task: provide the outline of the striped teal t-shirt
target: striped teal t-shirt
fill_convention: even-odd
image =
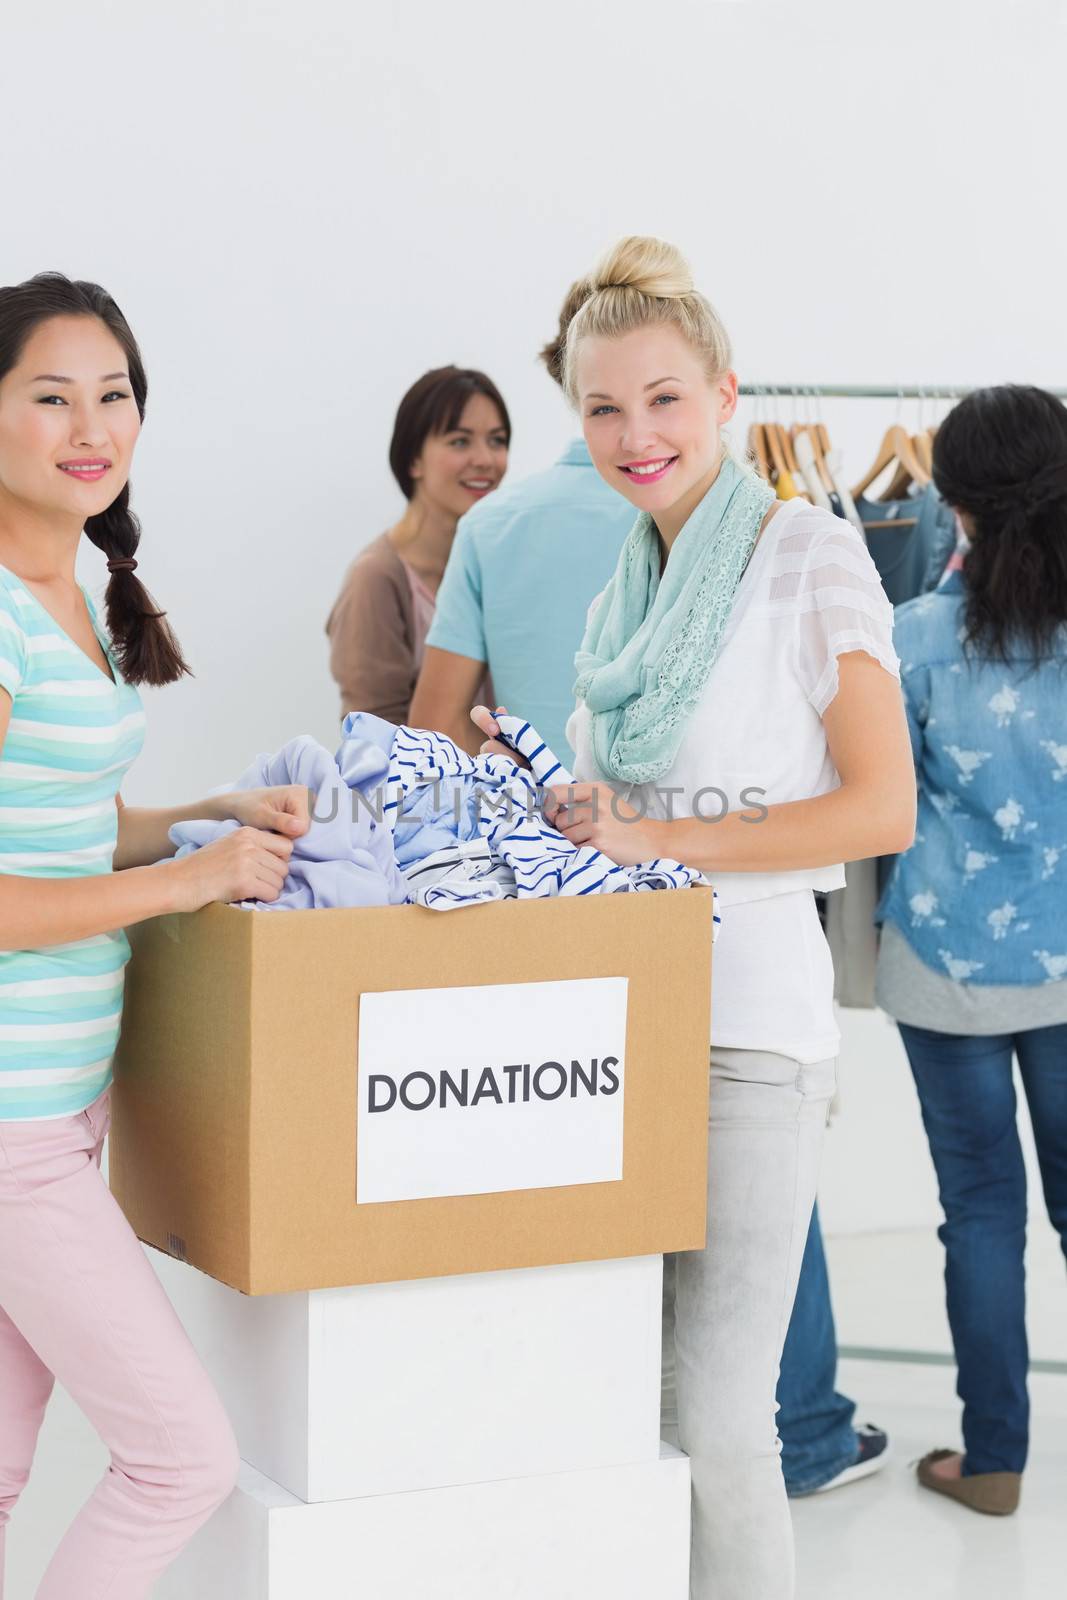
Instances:
[[[145,715],[136,689],[123,682],[90,598],[86,595],[93,626],[114,672],[114,681],[89,659],[14,574],[0,566],[0,685],[12,699],[9,727],[0,752],[0,874],[55,879],[110,873],[117,835],[116,797],[123,777],[143,744]],[[130,952],[124,931],[119,930],[69,944],[33,950],[0,950],[0,1120],[20,1120],[66,1116],[84,1109],[108,1086],[121,1017],[124,971]]]

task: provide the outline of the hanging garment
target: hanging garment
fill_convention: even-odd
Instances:
[[[937,586],[956,543],[956,518],[931,484],[913,498],[876,502],[861,496],[856,507],[861,516],[867,544],[890,600],[897,606]],[[874,916],[879,896],[889,881],[897,856],[886,856],[849,863],[846,868],[846,887],[827,896],[823,922],[833,958],[835,977],[834,995],[840,1005],[872,1009],[876,1004],[875,987],[879,935]]]
[[[836,448],[823,457],[834,485],[834,490],[831,498],[834,511],[852,523],[860,532],[864,532],[862,520],[850,490],[844,481],[842,471],[842,452]],[[839,512],[835,502],[839,502],[841,508]]]
[[[794,453],[804,486],[811,501],[825,510],[834,511],[838,516],[843,513],[834,508],[830,496],[824,486],[819,473],[814,445],[809,432],[800,432],[793,442]]]
[[[281,910],[392,905],[408,901],[407,884],[395,861],[391,829],[377,823],[368,809],[356,804],[333,755],[307,735],[294,738],[273,756],[260,755],[231,787],[245,789],[295,784],[306,787],[315,797],[310,828],[295,841],[282,892],[273,903],[255,900],[239,902],[244,909]],[[169,831],[180,858],[237,829],[237,821],[218,822],[202,821],[180,822]]]
[[[860,497],[856,507],[862,519],[869,549],[889,598],[894,605],[900,605],[935,586],[955,545],[956,535],[955,516],[931,484],[914,497],[879,502]]]
[[[870,1008],[875,1005],[875,980],[879,938],[874,916],[879,894],[878,871],[879,858],[869,858],[845,864],[846,887],[826,895],[822,916],[824,931],[830,948],[834,971],[834,998],[840,1006]]]

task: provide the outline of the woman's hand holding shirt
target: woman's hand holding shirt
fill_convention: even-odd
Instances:
[[[623,866],[637,865],[669,853],[658,835],[658,825],[644,818],[640,812],[622,800],[609,784],[582,782],[545,791],[544,818],[575,846],[589,845],[601,851],[610,861]],[[530,764],[497,736],[500,730],[495,717],[486,706],[475,706],[471,712],[471,719],[487,736],[479,754],[505,756],[517,765],[528,768]],[[496,713],[504,714],[507,707],[499,706]]]
[[[232,792],[216,800],[222,815],[242,824],[237,830],[170,865],[181,885],[177,910],[192,911],[214,901],[229,903],[250,899],[274,902],[282,890],[293,849],[293,840],[307,832],[310,822],[308,791],[298,785]]]

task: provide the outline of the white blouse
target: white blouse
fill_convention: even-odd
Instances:
[[[864,541],[851,524],[798,498],[781,505],[766,526],[741,580],[720,649],[671,769],[656,784],[632,785],[624,797],[657,820],[703,815],[710,826],[727,811],[759,816],[759,808],[817,796],[839,787],[821,718],[838,691],[838,656],[862,649],[899,680],[899,665],[892,643],[892,610]],[[833,1011],[833,969],[812,893],[845,886],[843,865],[791,871],[711,873],[720,898],[723,924],[715,952],[712,1036],[718,1046],[779,1052],[805,1063],[835,1056],[840,1038]],[[566,727],[579,781],[592,779],[588,710],[581,702]]]

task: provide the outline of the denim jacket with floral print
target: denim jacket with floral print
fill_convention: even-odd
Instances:
[[[962,639],[965,597],[962,575],[954,571],[938,589],[896,608],[894,631],[918,783],[918,819],[914,846],[897,860],[876,918],[894,923],[919,957],[931,968],[967,984],[1036,985],[1067,978],[1067,627],[1054,657],[1037,665],[1021,647],[1009,665],[965,656]]]

